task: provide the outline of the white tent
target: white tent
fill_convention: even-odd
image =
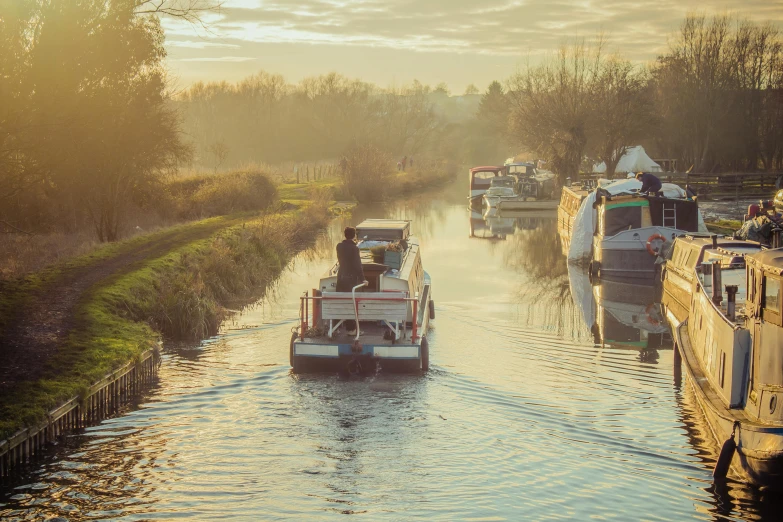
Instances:
[[[662,172],[662,168],[648,156],[642,146],[636,146],[628,149],[619,161],[615,170],[616,173],[641,172]],[[606,172],[606,166],[603,161],[602,163],[594,165],[593,172],[602,173]]]

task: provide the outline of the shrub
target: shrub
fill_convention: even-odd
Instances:
[[[198,219],[237,212],[264,210],[276,201],[277,193],[275,184],[266,173],[258,171],[239,171],[216,175],[203,174],[171,179],[145,193],[136,195],[141,206],[157,212],[166,217],[181,220]]]
[[[360,202],[381,201],[385,195],[388,179],[392,171],[392,160],[390,155],[372,144],[354,144],[347,150],[341,163],[341,176],[345,187],[351,196]]]

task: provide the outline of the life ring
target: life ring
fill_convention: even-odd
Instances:
[[[647,306],[645,310],[646,316],[648,323],[649,323],[654,326],[657,326],[661,323],[651,314],[654,310],[655,303],[652,303]]]
[[[666,239],[662,234],[656,233],[649,237],[646,243],[646,248],[648,252],[651,256],[658,256],[660,252],[656,252],[652,247],[652,241],[658,239],[666,243]]]

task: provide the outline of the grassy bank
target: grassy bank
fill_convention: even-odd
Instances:
[[[0,398],[0,439],[27,425],[41,421],[50,409],[80,393],[112,370],[139,357],[144,351],[156,346],[161,335],[174,339],[199,339],[215,333],[226,312],[223,306],[237,298],[258,296],[266,285],[276,278],[294,253],[309,244],[328,221],[328,214],[323,204],[312,204],[305,208],[273,213],[251,219],[246,216],[215,218],[181,226],[164,237],[163,249],[135,262],[129,268],[110,275],[84,293],[75,308],[72,327],[66,340],[47,364],[46,375],[39,380],[22,383]],[[18,283],[4,304],[5,308],[16,306],[35,291],[53,285],[72,269],[97,267],[123,254],[160,241],[162,232],[109,246]],[[193,228],[206,233],[194,240]]]
[[[709,221],[705,221],[708,230],[713,233],[727,235],[731,235],[742,227],[742,222],[738,220],[731,220],[719,219],[721,220]]]

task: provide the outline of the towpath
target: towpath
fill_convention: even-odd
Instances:
[[[35,381],[45,376],[48,369],[48,362],[62,344],[74,327],[76,311],[82,299],[90,289],[108,278],[126,273],[134,268],[140,262],[161,257],[177,247],[205,238],[230,225],[240,222],[241,218],[216,218],[171,228],[119,245],[116,252],[103,256],[98,253],[95,260],[76,266],[65,266],[51,280],[46,282],[26,296],[23,303],[11,316],[4,331],[0,333],[0,396],[23,382]]]

